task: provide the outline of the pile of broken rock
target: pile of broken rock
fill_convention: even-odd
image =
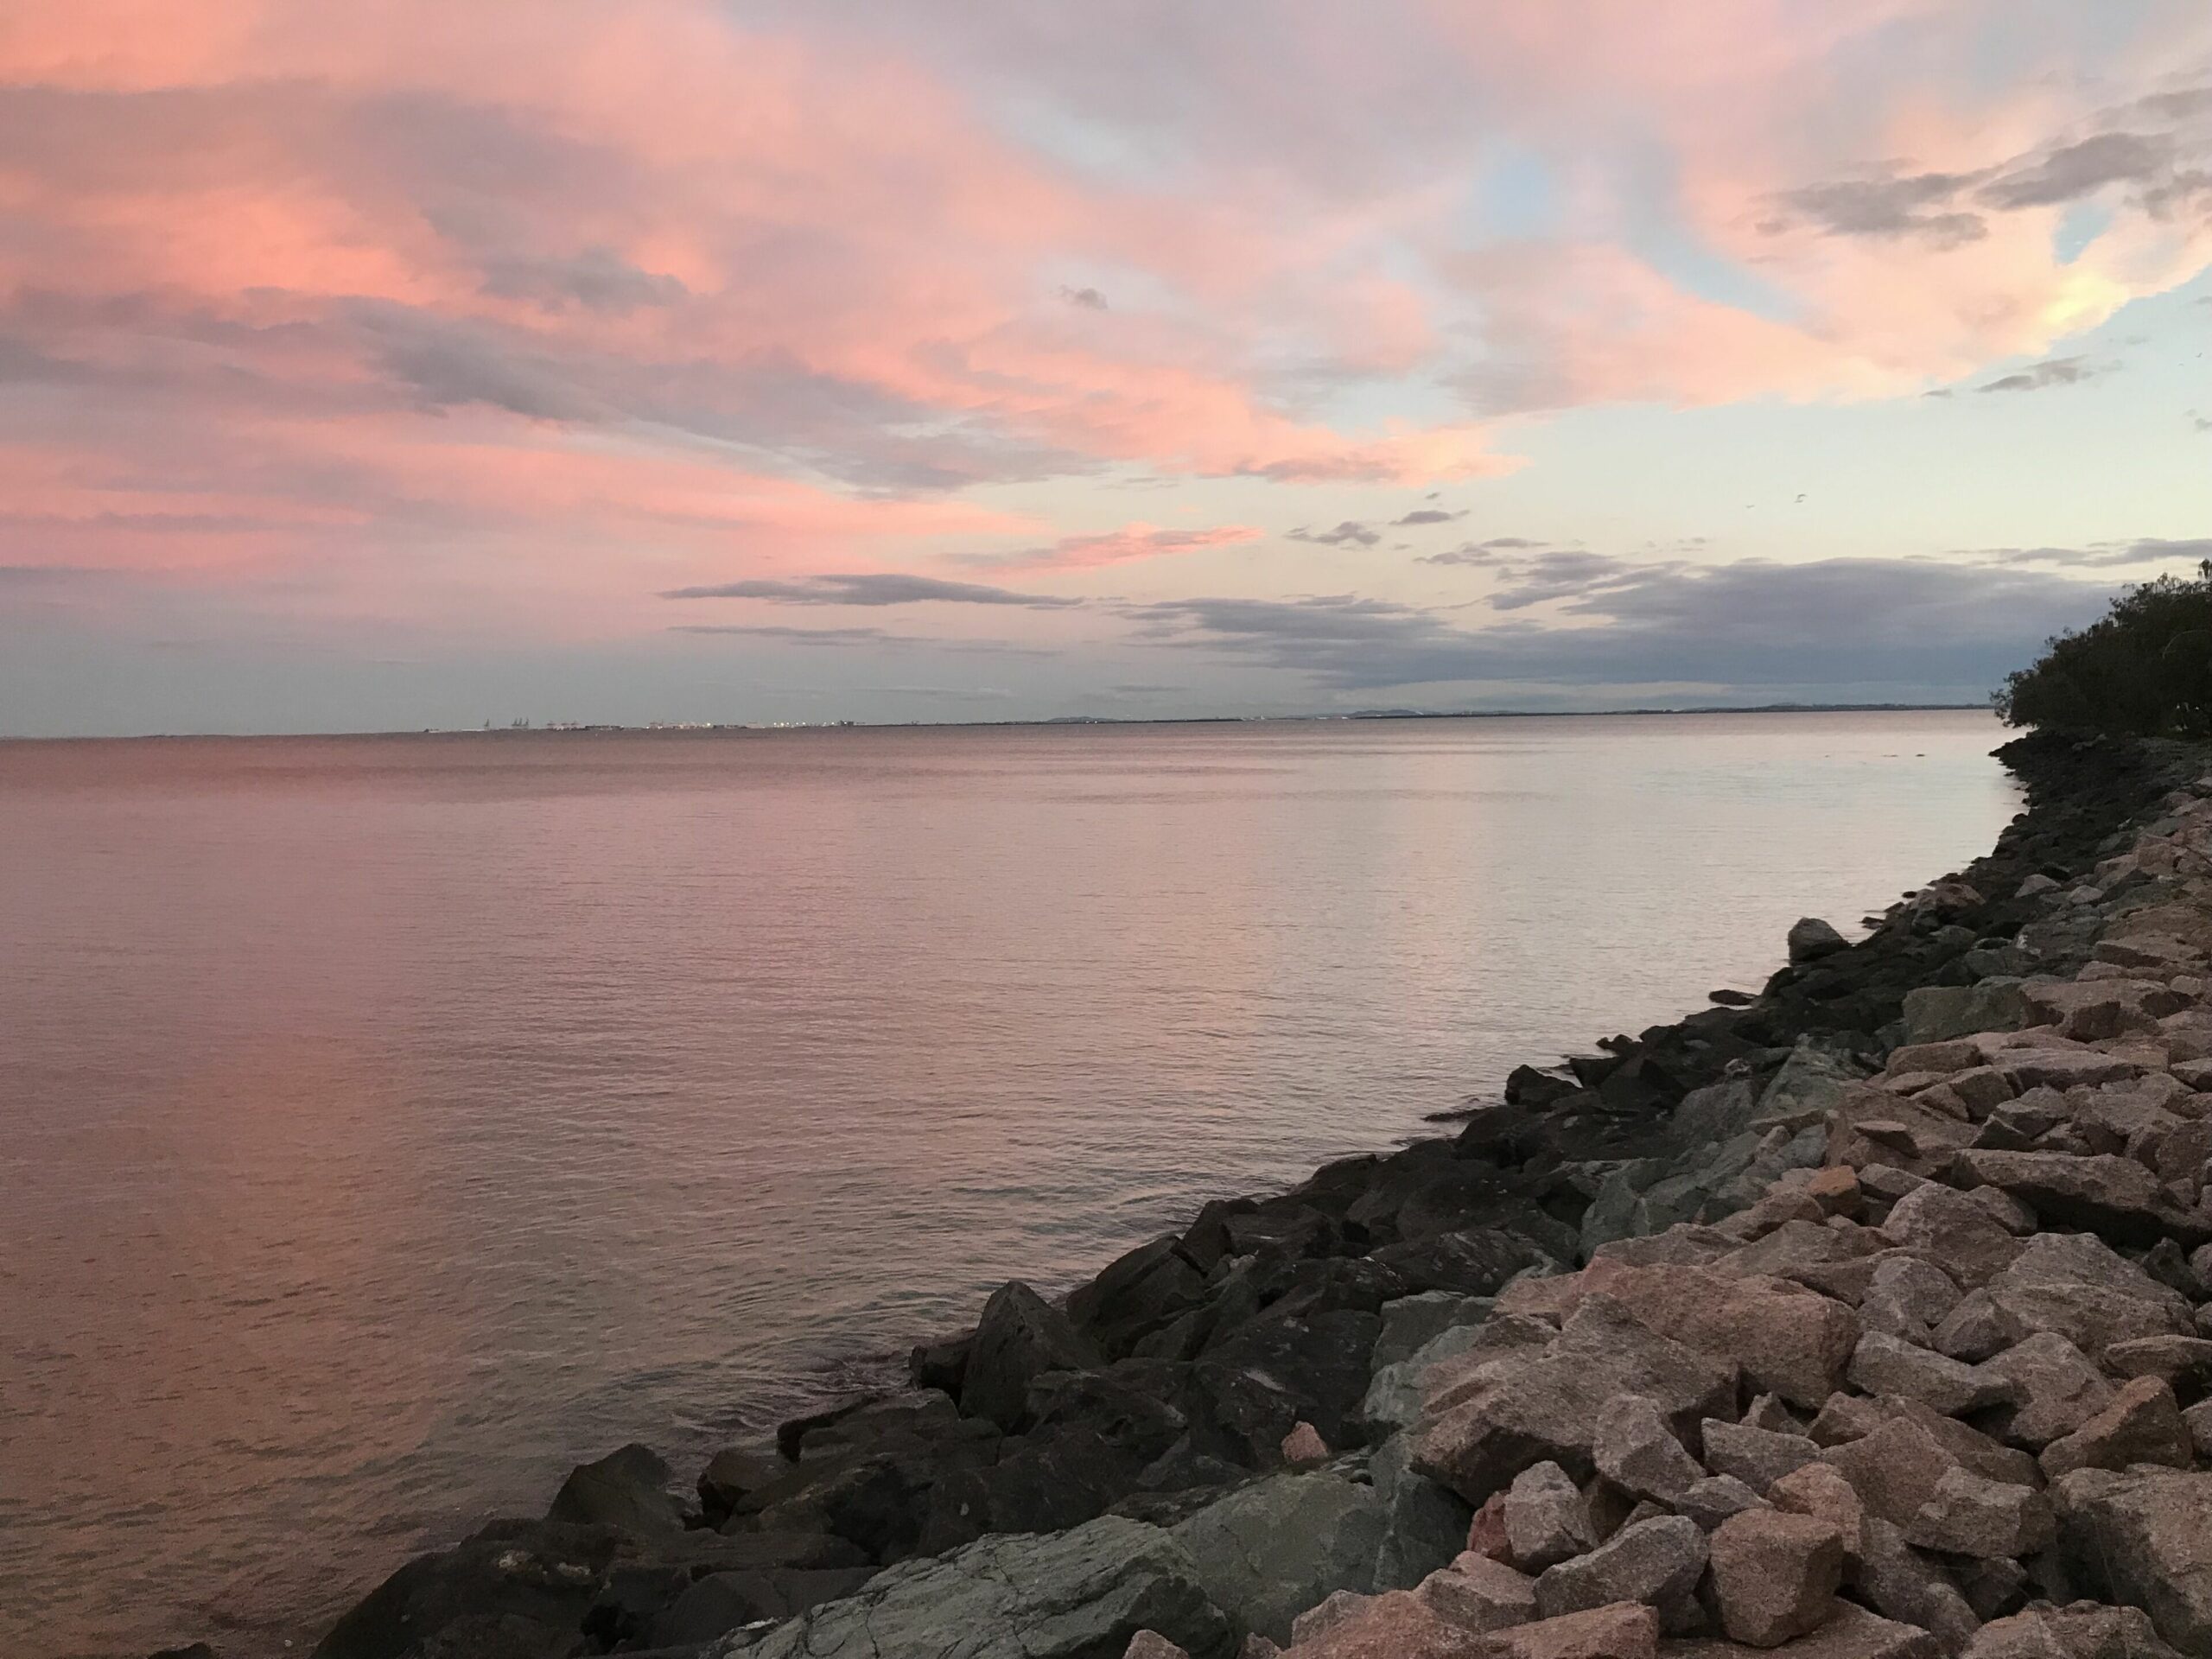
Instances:
[[[2201,749],[2033,737],[2004,751],[2029,800],[1991,854],[1892,906],[1861,941],[1805,923],[1766,987],[1542,1072],[1525,1066],[1454,1135],[1333,1163],[1289,1192],[1208,1204],[1185,1229],[1133,1249],[1058,1302],[1013,1283],[990,1297],[975,1329],[916,1351],[907,1388],[785,1423],[772,1445],[723,1450],[688,1491],[642,1446],[577,1468],[542,1519],[506,1518],[404,1565],[327,1630],[315,1659],[1121,1659],[1128,1649],[1215,1659],[1281,1646],[1322,1659],[1725,1657],[1737,1646],[1828,1658],[2151,1659],[2171,1648],[2212,1658],[2212,1471],[2197,1473],[2212,1367],[2196,1308],[2212,1294],[2204,1160],[2212,1154],[2212,791]]]
[[[1336,1594],[1294,1618],[1287,1651],[1302,1658],[1714,1659],[1750,1648],[1826,1659],[2135,1659],[2212,1650],[2212,1216],[2205,1189],[2212,1123],[2212,800],[2190,792],[2081,887],[2035,884],[2057,919],[2095,935],[2088,961],[2072,976],[1993,981],[1974,988],[1990,1028],[1896,1048],[1880,1075],[1846,1085],[1827,1114],[1821,1166],[1789,1171],[1734,1216],[1600,1243],[1580,1271],[1516,1280],[1452,1355],[1424,1368],[1411,1466],[1477,1507],[1464,1553],[1410,1589]],[[1128,1651],[1166,1650],[1148,1631]]]

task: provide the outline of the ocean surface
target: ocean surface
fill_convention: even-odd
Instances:
[[[711,1449],[885,1373],[887,1355],[969,1319],[990,1287],[1017,1275],[1053,1292],[1218,1196],[1287,1184],[1332,1156],[1398,1143],[1508,1071],[1699,1007],[1713,987],[1758,985],[1802,913],[1845,925],[1986,849],[2018,804],[1981,714],[1912,714],[0,744],[0,1651],[105,1657],[209,1637],[236,1659],[295,1652],[408,1554],[498,1514],[540,1511],[568,1465],[641,1438],[691,1472]]]

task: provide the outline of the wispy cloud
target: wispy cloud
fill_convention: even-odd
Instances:
[[[996,569],[1033,570],[1089,569],[1257,541],[1263,532],[1256,527],[1234,524],[1189,529],[1168,529],[1137,523],[1113,531],[1065,537],[1052,543],[1007,553],[961,556],[958,563]]]
[[[1393,527],[1407,527],[1440,524],[1457,521],[1467,516],[1467,510],[1416,509],[1390,522]]]
[[[2174,540],[2147,538],[2125,543],[2098,543],[2082,547],[2050,546],[1983,550],[1971,556],[1993,563],[2018,566],[2051,566],[2085,569],[2113,569],[2176,561],[2196,561],[2212,557],[2212,537]]]
[[[753,579],[665,590],[660,596],[671,600],[746,599],[798,605],[879,607],[933,603],[1015,607],[1036,609],[1072,607],[1085,602],[1079,599],[1024,593],[997,587],[896,573],[810,575],[796,580]]]

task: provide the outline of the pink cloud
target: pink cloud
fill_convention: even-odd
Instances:
[[[1029,570],[1090,569],[1258,541],[1264,533],[1258,527],[1236,524],[1191,529],[1160,528],[1140,521],[1108,532],[1065,537],[1051,544],[1001,556],[971,556],[962,562],[995,569]]]
[[[1032,569],[1084,568],[1254,539],[1249,525],[1057,536],[1060,524],[1110,522],[1085,493],[1117,472],[1317,486],[1408,486],[1506,474],[1494,415],[1607,404],[1895,397],[2052,343],[2212,264],[2212,215],[2160,208],[2133,184],[2103,189],[2111,226],[2071,261],[2053,251],[2069,200],[1998,208],[1961,184],[1947,207],[1980,227],[1949,242],[1840,228],[1803,208],[1807,190],[1911,173],[1993,179],[2121,118],[2113,112],[2212,49],[2202,8],[2152,3],[2135,31],[2049,17],[2016,40],[2001,0],[1728,0],[1675,7],[1625,0],[1416,0],[1359,17],[1315,0],[1184,15],[1129,5],[1076,21],[1008,0],[912,20],[763,5],[747,27],[711,0],[506,0],[334,8],[295,0],[88,0],[0,16],[0,483],[10,487],[10,559],[191,573],[311,569],[327,591],[403,610],[435,562],[498,615],[628,625],[642,594],[701,572],[928,562],[982,534],[1033,541]],[[1502,156],[1541,175],[1521,223],[1484,207]],[[2173,118],[2178,156],[2212,148],[2212,129]],[[976,505],[992,485],[1024,490],[1020,512]]]

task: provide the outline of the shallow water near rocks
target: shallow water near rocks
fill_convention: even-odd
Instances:
[[[884,1355],[971,1318],[988,1288],[1013,1275],[1058,1290],[1216,1196],[1286,1184],[1332,1155],[1392,1145],[1510,1069],[1689,1011],[1716,985],[1758,986],[1803,913],[1843,925],[1986,849],[2018,803],[1988,750],[2004,734],[1978,712],[1611,719],[0,744],[0,1637],[10,1651],[108,1656],[207,1635],[238,1659],[295,1651],[406,1555],[499,1513],[539,1511],[569,1465],[642,1438],[690,1472],[711,1448],[884,1371]]]

